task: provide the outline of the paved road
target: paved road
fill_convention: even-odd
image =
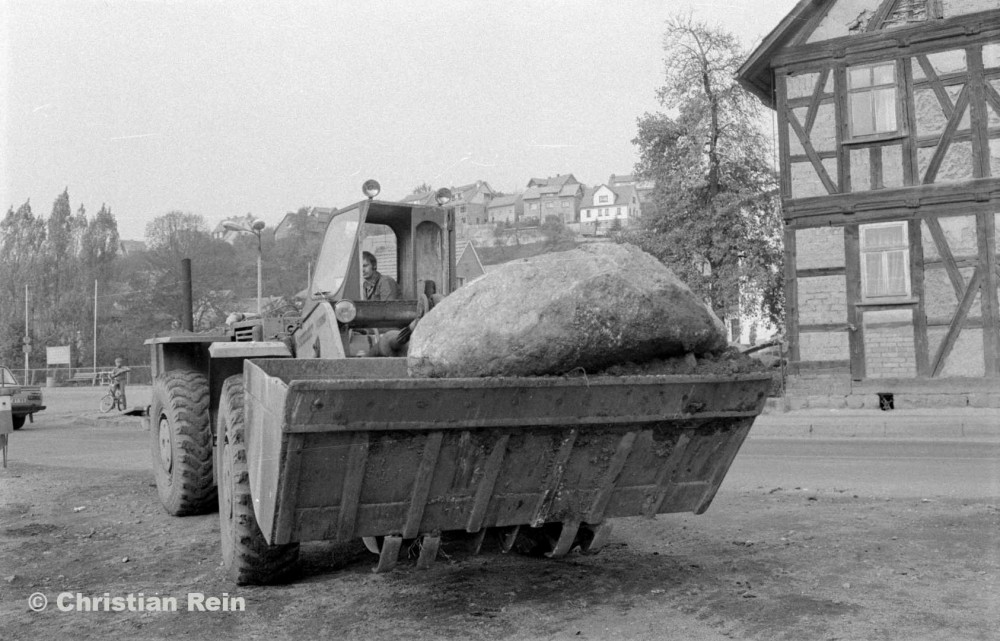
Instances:
[[[792,489],[799,487],[815,490],[844,490],[868,496],[919,497],[946,496],[972,498],[1000,497],[1000,443],[969,440],[926,439],[909,441],[900,439],[884,440],[858,438],[848,439],[749,438],[737,456],[721,490],[772,488]]]
[[[923,411],[903,412],[798,412],[760,416],[724,483],[722,491],[765,488],[843,490],[868,495],[909,497],[956,496],[975,498],[1000,496],[1000,421],[992,411],[949,411],[938,413]],[[47,393],[48,410],[12,437],[8,458],[33,464],[96,469],[149,470],[149,436],[139,420],[103,415],[94,410],[100,395],[97,388],[60,388]],[[148,404],[149,387],[136,387],[129,390],[130,406]]]

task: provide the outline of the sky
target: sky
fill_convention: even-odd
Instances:
[[[362,199],[361,184],[367,177],[380,180],[383,199],[400,199],[419,185],[452,186],[483,180],[504,193],[523,190],[530,178],[569,173],[588,186],[606,182],[611,174],[631,173],[638,156],[633,143],[637,117],[659,110],[655,90],[663,84],[663,23],[670,15],[689,14],[735,33],[750,50],[791,10],[797,0],[577,0],[397,0],[224,2],[207,0],[0,0],[0,193],[3,210],[30,200],[35,215],[49,216],[54,199],[68,187],[72,209],[83,205],[91,217],[105,203],[116,217],[122,239],[143,239],[147,222],[172,210],[201,214],[211,226],[224,218],[249,213],[272,226],[301,206],[342,207]]]

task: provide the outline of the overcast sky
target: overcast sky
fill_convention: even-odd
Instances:
[[[685,0],[477,1],[439,0],[284,2],[1,0],[0,89],[0,205],[5,210],[30,198],[34,212],[48,217],[55,197],[68,186],[72,208],[84,205],[91,216],[106,202],[116,216],[122,238],[143,239],[146,222],[173,209],[203,215],[211,225],[230,215],[251,213],[272,225],[300,205],[343,206],[361,199],[360,184],[370,176],[382,182],[384,199],[399,199],[424,181],[436,187],[484,180],[503,192],[523,189],[530,177],[572,173],[587,186],[604,182],[611,173],[630,173],[637,157],[632,141],[640,114],[658,109],[654,92],[662,83],[664,20],[673,13],[686,12],[734,31],[749,48],[758,43],[794,5],[796,0],[739,0],[690,2]]]

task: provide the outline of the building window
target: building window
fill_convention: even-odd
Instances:
[[[602,195],[598,197],[598,203],[600,204],[604,204],[608,203],[610,197],[606,195]]]
[[[466,205],[465,207],[464,205],[459,208],[460,213],[466,213]]]
[[[852,67],[847,69],[850,134],[852,139],[898,133],[896,73],[895,62]]]
[[[621,207],[617,207],[619,208],[616,208],[616,216],[621,216]]]
[[[546,203],[548,209],[552,209],[554,207],[554,203],[551,201],[550,201]]]
[[[568,208],[569,204],[569,202],[565,200],[563,201],[562,202],[562,207],[564,208]]]
[[[532,203],[530,206],[530,210],[533,211],[537,211],[538,207],[538,204],[536,203]]]
[[[859,226],[860,234],[862,285],[862,296],[866,299],[881,299],[895,297],[910,297],[910,286],[908,234],[907,221],[865,225]]]

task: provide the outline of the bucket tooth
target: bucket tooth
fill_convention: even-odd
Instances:
[[[421,538],[420,551],[416,565],[418,569],[427,569],[434,561],[437,555],[440,545],[441,538],[439,534],[426,534]]]
[[[601,549],[607,542],[612,530],[612,525],[609,521],[593,526],[584,526],[584,530],[589,530],[592,535],[583,541],[581,545],[581,553],[595,553]]]
[[[371,552],[375,554],[380,554],[380,550],[378,542],[377,537],[362,537],[362,540],[366,548]]]
[[[468,548],[469,554],[474,555],[480,554],[479,553],[485,538],[488,529],[484,527],[470,537],[468,541]]]
[[[501,532],[501,553],[509,553],[513,547],[518,535],[521,526],[513,526]]]
[[[560,558],[569,553],[573,546],[580,527],[579,521],[563,522],[559,536],[552,550],[544,555],[550,558]]]
[[[389,571],[396,565],[403,538],[400,536],[385,536],[381,548],[378,563],[374,571],[378,573]]]

